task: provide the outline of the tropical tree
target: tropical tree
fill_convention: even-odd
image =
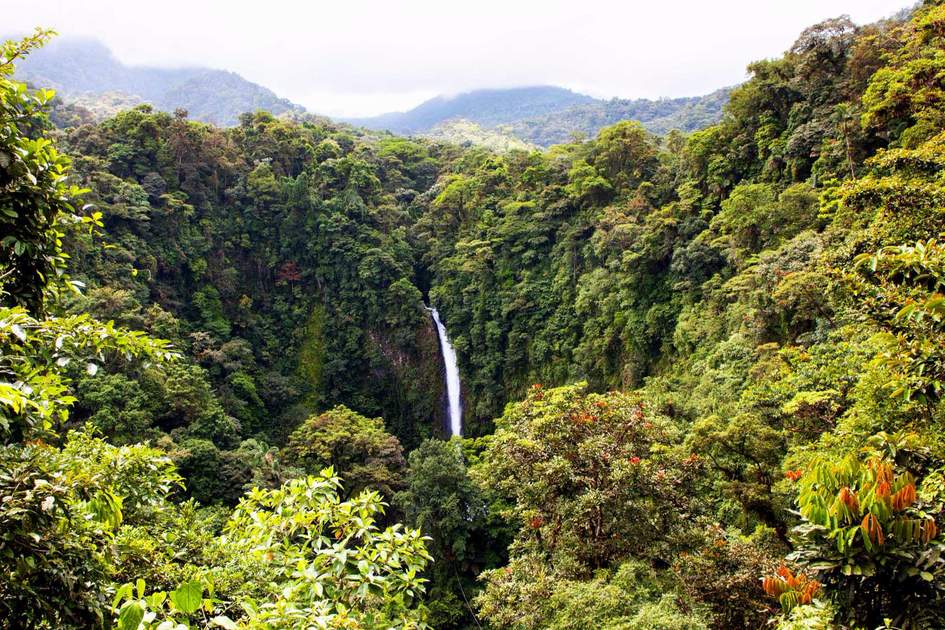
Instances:
[[[368,418],[341,405],[324,413],[310,417],[292,433],[285,451],[289,462],[310,472],[331,466],[345,482],[346,491],[350,497],[367,488],[376,490],[389,501],[403,485],[406,465],[401,446],[397,438],[386,432],[382,418]]]
[[[81,191],[77,186],[66,184],[70,160],[58,152],[51,140],[41,132],[49,124],[43,111],[55,94],[50,90],[29,91],[23,83],[13,80],[14,63],[48,41],[54,32],[38,28],[34,34],[20,41],[7,41],[0,44],[0,235],[0,306],[22,306],[34,313],[41,313],[47,294],[56,294],[64,285],[66,254],[62,251],[61,244],[67,224],[85,221],[97,223],[97,216],[78,217],[73,206],[74,200]]]
[[[589,394],[581,384],[549,389],[535,385],[524,401],[509,406],[489,440],[482,464],[475,469],[485,484],[511,499],[510,518],[519,525],[519,544],[562,558],[569,558],[596,569],[628,555],[658,558],[664,550],[659,546],[694,514],[683,488],[693,482],[700,467],[699,457],[681,457],[670,448],[679,437],[673,425],[652,410],[640,396],[625,393]]]

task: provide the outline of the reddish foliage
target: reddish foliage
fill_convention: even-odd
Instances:
[[[288,261],[282,265],[277,272],[276,277],[276,281],[281,283],[292,282],[297,282],[301,280],[301,273],[294,261]]]
[[[803,472],[800,468],[795,470],[789,470],[785,473],[785,477],[789,479],[794,482],[798,481],[803,475]]]

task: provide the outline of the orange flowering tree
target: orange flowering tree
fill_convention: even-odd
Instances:
[[[519,545],[547,554],[565,556],[593,569],[630,556],[666,554],[666,541],[694,518],[691,498],[702,466],[698,456],[673,448],[680,440],[678,430],[638,395],[625,393],[587,394],[584,384],[547,389],[535,385],[524,401],[509,406],[489,438],[484,460],[484,482],[509,501],[508,518],[519,525]]]
[[[524,401],[508,405],[503,416],[496,421],[496,433],[481,440],[487,447],[472,471],[516,531],[508,566],[480,574],[486,588],[475,601],[483,615],[493,626],[515,628],[607,627],[604,610],[611,610],[616,618],[628,615],[650,597],[643,585],[632,597],[623,589],[601,589],[593,596],[615,595],[611,604],[598,603],[600,616],[578,622],[562,603],[575,601],[575,580],[584,580],[599,570],[616,570],[626,562],[642,562],[641,566],[668,566],[687,542],[699,510],[695,502],[703,466],[700,457],[680,448],[680,431],[637,393],[588,393],[585,383],[553,388],[533,385]],[[567,627],[554,618],[559,614],[569,621]],[[660,615],[677,614],[661,609]],[[702,627],[696,625],[666,627]]]
[[[764,579],[765,590],[778,597],[785,609],[812,601],[822,583],[831,596],[843,601],[841,609],[849,612],[850,621],[870,627],[882,626],[885,620],[919,619],[923,615],[939,615],[943,622],[942,603],[945,598],[945,547],[936,521],[942,517],[943,469],[927,471],[920,482],[915,473],[898,465],[890,454],[875,454],[851,454],[840,460],[826,458],[814,461],[798,480],[798,510],[803,522],[792,530],[796,550],[787,557],[816,576],[817,580],[785,570],[780,575]]]

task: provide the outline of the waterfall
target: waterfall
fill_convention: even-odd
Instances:
[[[436,326],[446,373],[446,380],[448,399],[449,425],[451,436],[462,436],[462,411],[460,381],[456,353],[449,340],[446,329],[440,319],[437,309],[428,307]]]

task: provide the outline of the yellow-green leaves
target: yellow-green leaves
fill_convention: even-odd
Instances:
[[[155,591],[147,595],[146,580],[139,578],[134,584],[126,583],[118,588],[112,603],[112,611],[117,614],[117,626],[119,630],[186,630],[209,627],[219,627],[228,630],[233,630],[238,627],[230,618],[223,615],[217,615],[207,620],[207,614],[212,613],[217,603],[213,598],[213,583],[205,579],[196,579],[185,582],[169,592]]]
[[[888,369],[892,377],[889,384],[890,395],[903,400],[929,404],[939,401],[945,388],[945,350],[942,341],[945,331],[945,249],[937,239],[918,240],[914,245],[887,246],[875,252],[861,254],[853,262],[873,283],[868,292],[865,288],[867,310],[883,327],[875,339],[883,350],[876,358],[877,363]]]
[[[21,436],[32,437],[47,435],[67,420],[69,408],[75,400],[69,390],[70,381],[65,370],[72,360],[85,361],[87,374],[94,375],[98,370],[99,364],[110,359],[162,363],[175,359],[177,355],[166,341],[149,337],[140,332],[127,331],[115,326],[113,322],[101,323],[86,315],[40,319],[31,316],[22,307],[0,308],[0,353],[9,358],[8,369],[0,377],[0,439],[5,440],[16,430]]]
[[[425,580],[419,575],[431,559],[420,531],[396,525],[382,530],[375,524],[384,507],[377,492],[365,491],[347,501],[340,500],[341,483],[330,467],[318,475],[291,481],[276,490],[252,490],[238,506],[226,527],[226,544],[242,551],[248,563],[261,563],[271,571],[277,585],[268,602],[251,603],[249,627],[301,627],[317,619],[328,620],[357,619],[366,624],[370,619],[387,624],[421,623],[425,612],[416,605],[423,592]]]

